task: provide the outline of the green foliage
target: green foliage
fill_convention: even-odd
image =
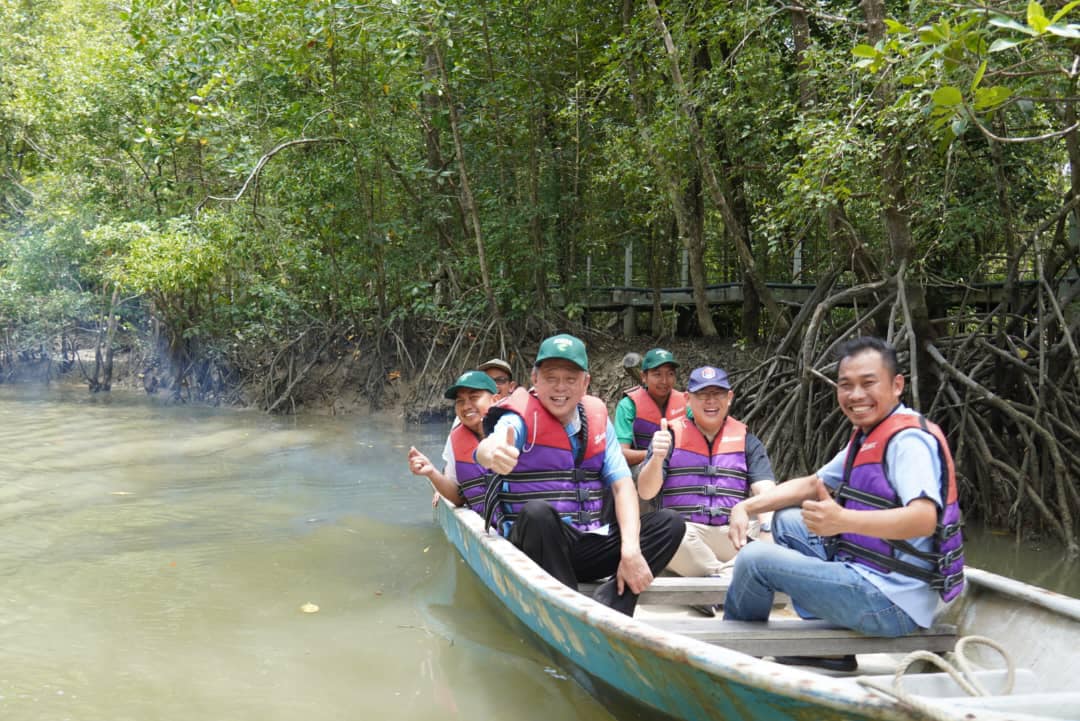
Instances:
[[[790,281],[798,251],[804,281],[833,266],[848,267],[852,237],[886,268],[891,253],[882,221],[881,158],[902,153],[910,218],[921,264],[942,276],[968,278],[999,271],[1005,236],[989,149],[1000,150],[1018,221],[1039,222],[1056,203],[1065,155],[1053,142],[997,148],[987,134],[1052,134],[1064,127],[1062,106],[1077,94],[1071,75],[1076,5],[996,2],[979,10],[918,0],[897,6],[880,43],[866,37],[857,3],[819,3],[808,8],[806,45],[796,57],[792,9],[765,2],[661,2],[690,98],[674,91],[667,54],[647,3],[413,2],[386,5],[326,0],[196,3],[179,0],[9,2],[0,9],[0,270],[6,322],[17,325],[48,309],[56,325],[99,312],[114,283],[146,306],[189,351],[239,359],[243,347],[267,354],[312,326],[354,333],[423,320],[455,327],[483,321],[488,311],[474,234],[461,206],[462,167],[468,170],[491,274],[490,288],[504,316],[516,327],[536,315],[538,279],[565,299],[561,321],[582,316],[584,286],[620,285],[626,244],[634,247],[633,283],[676,285],[684,240],[675,229],[674,197],[694,208],[706,241],[703,270],[708,283],[742,278],[729,230],[703,187],[683,102],[689,102],[714,166],[743,218],[769,280]],[[450,135],[449,100],[460,118],[461,158]]]

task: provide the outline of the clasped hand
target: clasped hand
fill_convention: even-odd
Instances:
[[[653,580],[653,575],[651,570],[640,551],[635,554],[622,557],[616,573],[617,590],[620,597],[627,587],[633,594],[640,594],[647,589]]]

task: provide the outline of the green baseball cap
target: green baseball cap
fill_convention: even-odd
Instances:
[[[561,334],[544,339],[540,346],[535,363],[538,367],[544,360],[553,359],[565,359],[575,364],[583,370],[588,371],[588,359],[585,344],[579,338],[566,334]]]
[[[645,355],[642,361],[641,366],[642,371],[647,371],[658,367],[665,364],[670,364],[677,368],[679,365],[674,356],[670,351],[660,348],[655,348],[648,351]]]
[[[477,370],[471,370],[464,373],[458,377],[454,384],[447,389],[444,394],[445,398],[452,400],[456,399],[458,391],[462,389],[475,389],[487,391],[493,394],[497,393],[498,389],[493,379],[484,372]]]

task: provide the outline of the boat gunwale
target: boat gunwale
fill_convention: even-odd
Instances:
[[[965,581],[1011,598],[1015,598],[1076,621],[1080,623],[1080,599],[1075,598],[1014,579],[976,568],[965,567]]]

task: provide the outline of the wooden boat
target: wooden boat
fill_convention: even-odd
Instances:
[[[577,669],[634,700],[652,714],[679,719],[799,720],[864,719],[868,721],[925,719],[1042,721],[1080,718],[1080,686],[1072,678],[1080,660],[1080,601],[977,569],[969,569],[964,593],[948,607],[943,626],[904,639],[878,639],[813,621],[770,619],[769,623],[741,624],[685,613],[686,604],[716,600],[700,579],[660,579],[643,595],[634,619],[620,614],[559,583],[505,539],[485,531],[478,515],[442,501],[437,512],[439,523],[468,566],[510,612]],[[973,671],[970,675],[989,695],[969,697],[944,671],[911,668],[895,689],[893,672],[910,650],[944,651],[952,648],[957,638],[972,634],[986,636],[1000,644],[1016,667],[1014,690],[1006,695],[1004,663],[991,648],[974,648],[973,661],[999,668]],[[826,653],[859,653],[859,674],[842,674],[774,663],[769,654],[818,655]]]

